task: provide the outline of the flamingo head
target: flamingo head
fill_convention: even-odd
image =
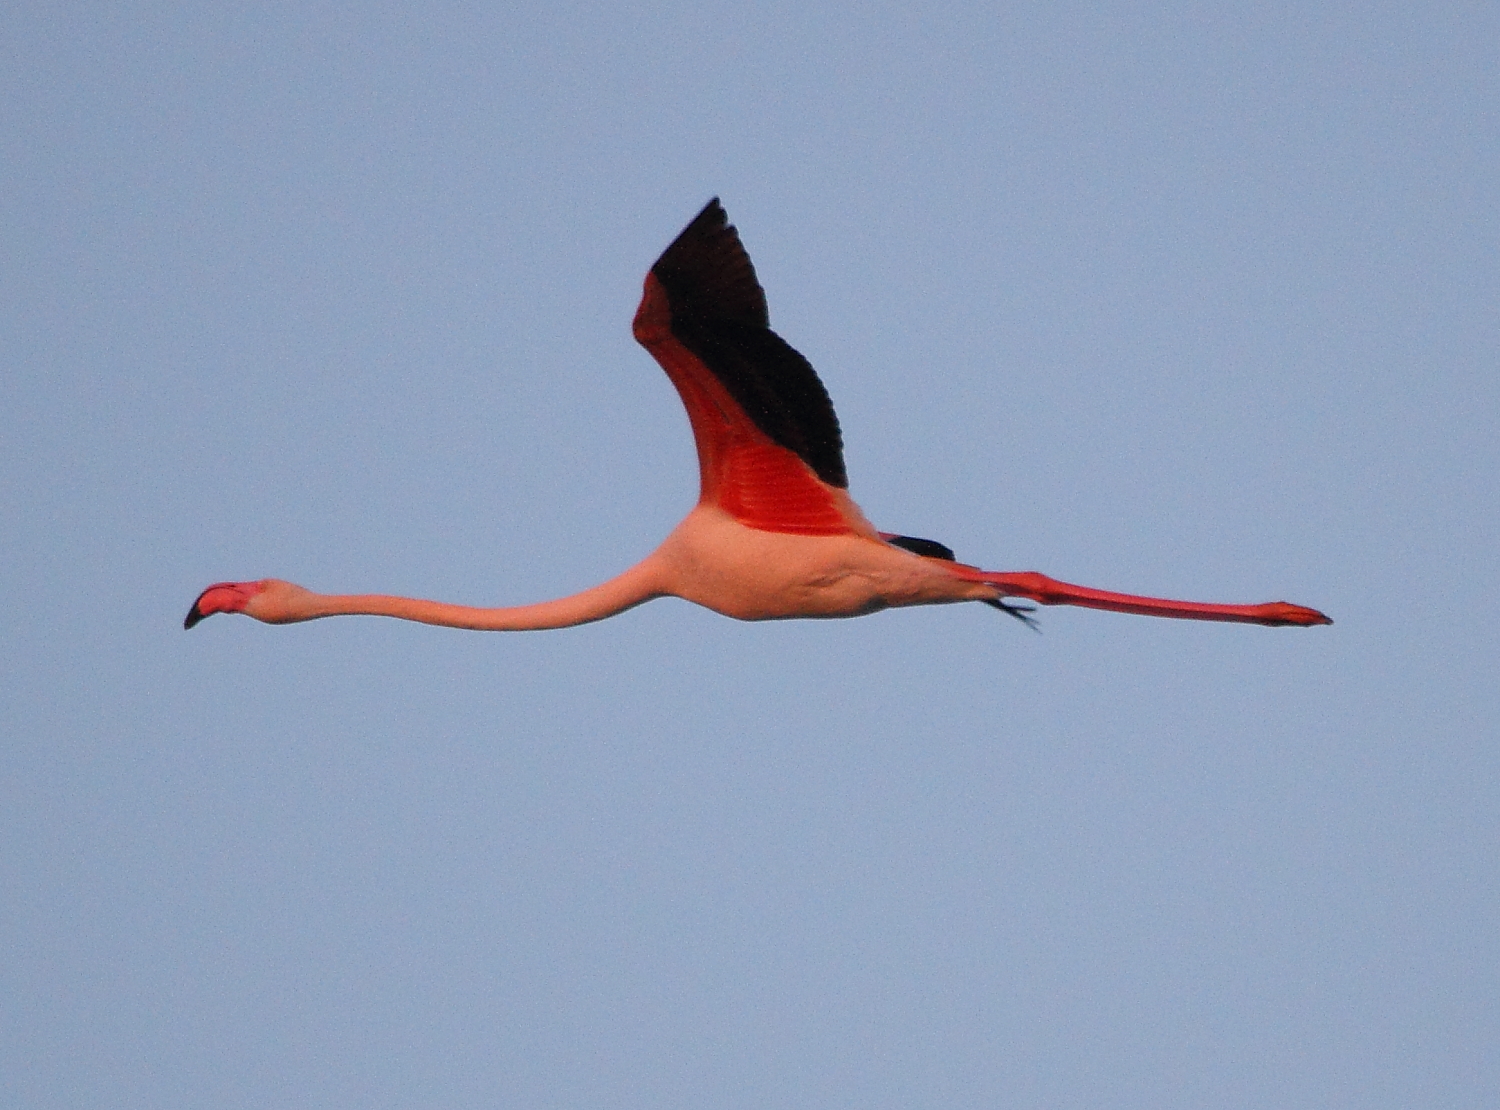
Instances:
[[[252,599],[270,583],[266,580],[255,582],[233,582],[217,583],[204,590],[193,604],[184,622],[184,629],[191,629],[204,618],[219,612],[245,612]]]

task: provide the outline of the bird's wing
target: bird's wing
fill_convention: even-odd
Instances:
[[[679,392],[688,413],[699,454],[702,501],[718,505],[745,524],[764,531],[816,535],[870,531],[848,494],[839,427],[829,396],[808,361],[769,328],[766,299],[736,231],[716,198],[688,225],[651,268],[633,325],[634,335],[660,363]]]

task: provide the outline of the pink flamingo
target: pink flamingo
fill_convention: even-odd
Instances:
[[[937,542],[878,532],[848,495],[840,429],[830,399],[809,363],[770,329],[766,299],[738,235],[716,198],[680,233],[647,274],[633,333],[666,371],[686,407],[698,453],[701,487],[698,503],[652,554],[619,576],[570,597],[514,607],[484,608],[383,595],[323,595],[278,579],[214,584],[198,597],[184,621],[187,629],[213,613],[240,612],[266,623],[284,624],[343,614],[381,615],[448,627],[504,631],[560,628],[601,620],[655,598],[674,595],[740,620],[854,617],[900,606],[979,601],[1031,623],[1030,608],[1009,603],[1014,598],[1163,617],[1298,626],[1332,623],[1318,610],[1283,602],[1242,605],[1176,601],[1108,592],[1064,583],[1035,572],[990,572],[957,562],[951,550]]]

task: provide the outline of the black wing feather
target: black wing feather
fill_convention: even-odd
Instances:
[[[747,253],[716,197],[699,213],[655,263],[651,270],[667,293],[673,335],[715,375],[761,431],[779,445],[796,453],[826,484],[848,488],[839,424],[827,391],[806,359],[770,329],[766,300]]]
[[[956,561],[955,554],[952,549],[938,542],[920,538],[897,535],[881,534],[886,542],[921,556],[939,559],[951,562]]]

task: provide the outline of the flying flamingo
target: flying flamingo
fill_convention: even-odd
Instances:
[[[736,230],[714,198],[670,245],[645,277],[644,294],[633,323],[634,336],[664,368],[686,407],[698,453],[701,487],[698,503],[655,552],[619,576],[570,597],[517,607],[483,608],[383,595],[322,595],[278,579],[213,584],[198,597],[184,621],[187,629],[215,612],[241,612],[265,623],[284,624],[343,614],[382,615],[442,626],[501,631],[561,628],[601,620],[658,597],[677,596],[739,620],[861,616],[890,607],[980,601],[1032,624],[1030,608],[1006,601],[1014,598],[1163,617],[1298,626],[1332,623],[1321,611],[1284,602],[1236,605],[1167,600],[1107,592],[1064,583],[1035,572],[990,572],[957,562],[942,543],[876,531],[849,496],[838,422],[828,395],[809,363],[770,329],[766,299]]]

